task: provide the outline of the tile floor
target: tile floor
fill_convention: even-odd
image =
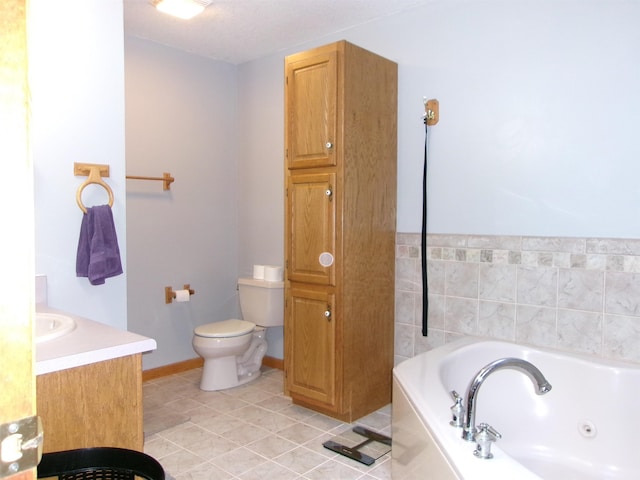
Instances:
[[[203,392],[198,387],[200,369],[145,382],[143,386],[145,407],[163,405],[189,416],[191,420],[145,438],[145,452],[157,459],[175,480],[270,480],[391,480],[391,466],[390,453],[384,455],[370,467],[325,449],[322,445],[324,441],[351,429],[352,425],[292,404],[290,398],[283,396],[283,373],[276,369],[266,369],[259,379],[246,385],[218,392]],[[353,423],[387,435],[391,435],[391,409],[389,405]]]

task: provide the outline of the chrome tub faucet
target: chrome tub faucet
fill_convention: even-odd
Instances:
[[[542,395],[548,393],[552,388],[540,370],[528,361],[516,358],[503,358],[494,361],[485,366],[478,372],[469,385],[466,394],[467,403],[462,424],[463,429],[462,438],[468,441],[474,441],[477,430],[475,425],[476,407],[477,396],[480,388],[488,376],[497,371],[503,369],[512,369],[520,371],[529,377],[532,381],[537,395]]]

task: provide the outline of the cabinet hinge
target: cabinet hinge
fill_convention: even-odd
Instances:
[[[0,425],[0,478],[7,477],[36,467],[40,461],[42,456],[43,438],[43,431],[40,417],[33,416]]]

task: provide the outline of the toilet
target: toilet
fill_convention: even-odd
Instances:
[[[260,368],[267,349],[266,328],[284,325],[284,282],[247,278],[239,278],[238,285],[240,304],[243,319],[232,319],[205,324],[195,328],[192,344],[195,352],[204,359],[200,389],[207,391],[212,391],[226,389],[241,385],[256,379],[260,376]]]

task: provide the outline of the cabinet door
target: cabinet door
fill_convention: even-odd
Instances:
[[[336,52],[334,51],[288,63],[286,67],[286,125],[288,168],[304,168],[336,165],[336,141],[337,83]]]
[[[293,396],[298,395],[330,405],[335,405],[336,359],[336,320],[334,316],[334,295],[321,288],[291,285],[287,300],[286,353],[288,389]]]
[[[289,176],[287,194],[288,211],[287,222],[287,278],[292,281],[328,285],[335,285],[335,242],[336,202],[335,181],[336,177],[334,173],[319,173],[317,174],[297,174]]]

